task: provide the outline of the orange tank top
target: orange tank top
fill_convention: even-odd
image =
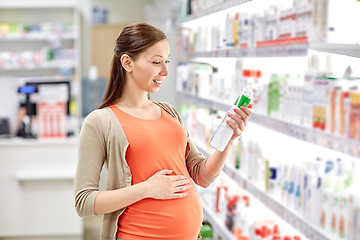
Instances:
[[[126,160],[132,175],[132,185],[146,180],[158,171],[165,169],[172,169],[174,174],[187,176],[189,180],[191,179],[187,170],[185,161],[186,141],[186,133],[178,121],[168,113],[161,106],[161,118],[153,120],[146,120],[135,117],[123,111],[115,106],[109,106],[113,111],[119,120],[129,143],[126,153]],[[191,180],[192,187],[187,191],[188,195],[182,199],[161,200],[146,198],[128,206],[118,220],[118,226],[117,237],[121,239],[132,240],[152,240],[156,239],[189,240],[195,240],[199,232],[203,218],[200,198],[192,181]]]

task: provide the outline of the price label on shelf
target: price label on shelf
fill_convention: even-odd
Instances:
[[[241,187],[242,185],[243,189],[248,190],[247,187],[247,182],[246,181],[242,181]]]
[[[301,233],[305,233],[306,231],[306,226],[302,221],[297,223],[297,228]]]
[[[236,173],[237,172],[233,171],[231,173],[231,180],[232,178],[235,182],[236,180]]]
[[[354,157],[360,158],[360,143],[358,142],[351,142],[346,146],[348,149],[348,154],[352,156],[356,156]],[[345,147],[344,145],[343,147]]]
[[[246,180],[244,180],[244,179],[238,172],[236,175],[236,182],[238,182],[238,183],[241,187],[242,185],[245,190],[247,186],[246,184]]]

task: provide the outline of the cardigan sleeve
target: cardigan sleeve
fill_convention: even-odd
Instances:
[[[191,138],[189,133],[184,126],[184,124],[179,114],[174,107],[167,103],[159,103],[164,109],[177,119],[182,126],[186,132],[187,138],[186,164],[189,173],[191,177],[195,183],[202,187],[207,187],[214,181],[216,177],[209,174],[206,169],[206,163],[207,159],[196,147]]]
[[[82,126],[79,137],[79,142],[78,161],[75,178],[75,207],[79,216],[89,216],[94,215],[94,207],[95,199],[99,191],[99,186],[100,174],[106,157],[105,142],[102,132],[101,122],[95,111],[89,114],[85,119]]]
[[[188,149],[189,149],[188,153],[186,157],[186,162],[187,168],[190,174],[190,175],[195,182],[197,184],[202,187],[207,187],[215,180],[217,176],[213,176],[208,173],[206,169],[206,165],[207,159],[203,154],[199,152],[195,145],[190,138],[189,136],[188,139]],[[188,131],[187,134],[189,135]]]

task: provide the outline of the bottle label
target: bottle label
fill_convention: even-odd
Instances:
[[[237,103],[237,107],[239,107],[240,109],[241,106],[248,107],[249,103],[250,103],[251,99],[244,95],[242,95],[238,104]]]

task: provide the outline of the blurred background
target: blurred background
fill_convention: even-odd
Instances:
[[[354,0],[143,0],[33,0],[0,0],[0,239],[45,240],[71,239],[98,240],[102,216],[81,218],[75,213],[73,183],[77,160],[78,137],[84,117],[101,104],[109,76],[115,40],[124,27],[134,22],[145,22],[160,28],[168,37],[171,49],[170,73],[160,91],[151,95],[152,101],[167,101],[177,108],[198,148],[206,156],[214,151],[209,142],[217,127],[245,86],[252,86],[252,115],[246,130],[236,143],[223,171],[215,182],[207,189],[198,188],[203,203],[204,219],[202,233],[204,239],[339,239],[360,240],[360,228],[359,162],[360,154],[360,29],[360,1]],[[103,168],[99,190],[105,190],[107,173]]]

